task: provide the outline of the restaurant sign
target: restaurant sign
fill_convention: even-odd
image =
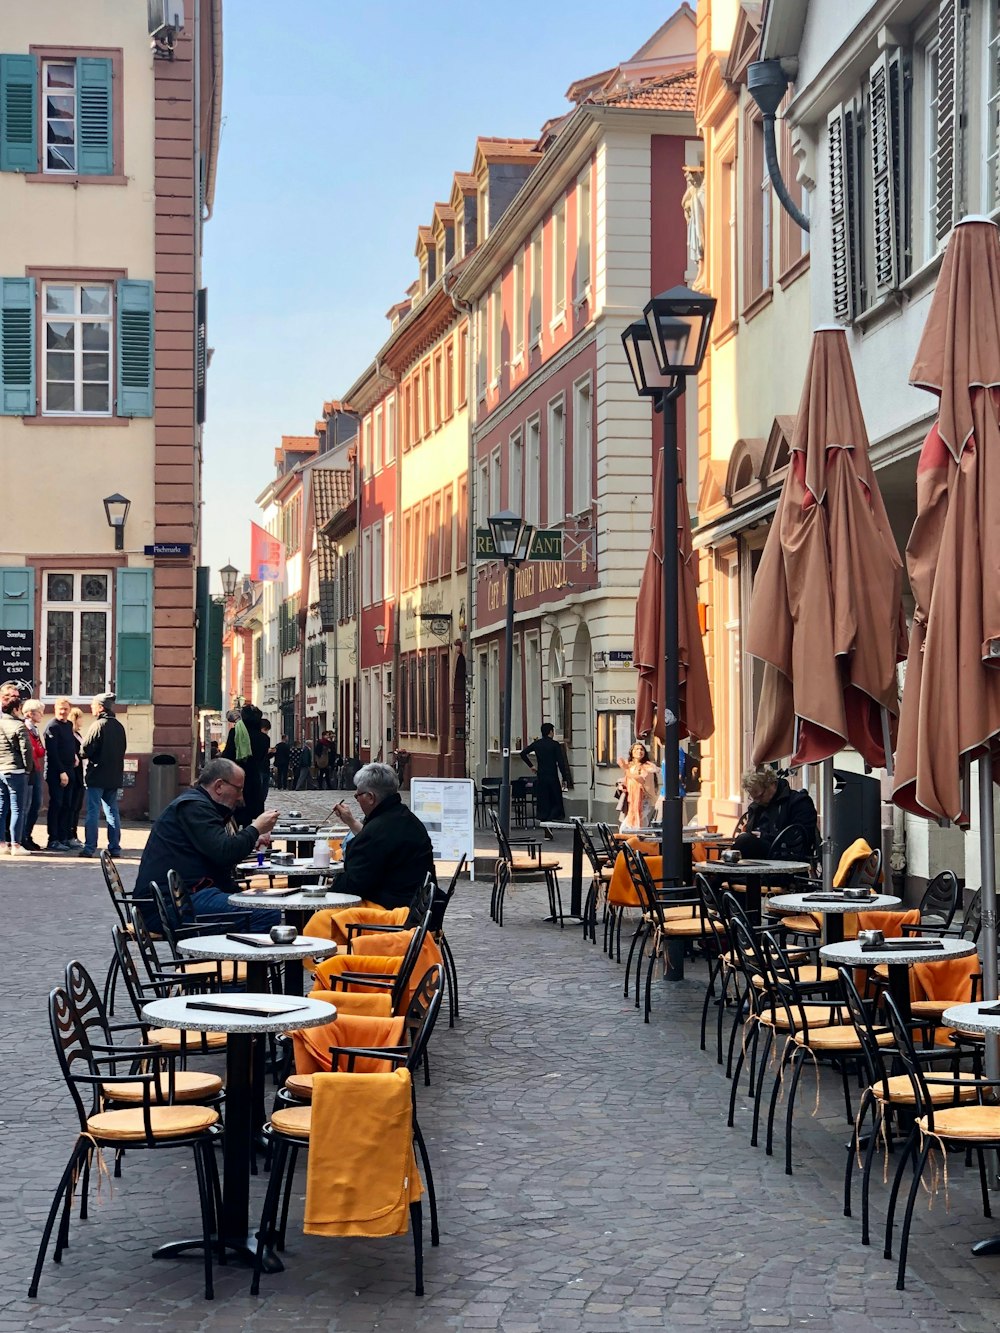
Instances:
[[[528,561],[561,561],[563,557],[562,548],[562,540],[563,534],[561,530],[539,530],[535,531],[527,557]],[[476,546],[475,555],[477,560],[494,560],[498,558],[494,541],[490,529],[476,528]]]

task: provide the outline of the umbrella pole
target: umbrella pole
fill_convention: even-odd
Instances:
[[[821,796],[823,829],[822,850],[822,867],[823,889],[828,892],[832,889],[834,872],[833,861],[833,810],[834,784],[833,757],[821,761]]]
[[[998,1000],[998,980],[994,809],[992,755],[988,747],[978,763],[982,942],[983,999],[989,1001]],[[988,1079],[1000,1078],[1000,1037],[987,1034],[984,1039],[985,1072]],[[997,1253],[1000,1249],[1000,1240],[993,1238],[973,1246],[973,1253]],[[991,1169],[989,1173],[992,1189],[997,1190],[1000,1161],[996,1152],[989,1154]]]

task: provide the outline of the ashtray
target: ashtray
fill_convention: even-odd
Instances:
[[[856,887],[854,888],[845,888],[840,891],[845,899],[856,901],[868,900],[875,896],[870,888],[866,887]]]
[[[271,940],[276,944],[285,945],[294,943],[297,937],[298,932],[296,926],[289,924],[278,924],[271,927],[269,933]]]
[[[302,817],[302,812],[298,810],[289,810],[287,813],[287,817],[293,819],[297,819]]]
[[[884,932],[878,929],[867,929],[858,931],[857,939],[860,945],[871,947],[879,947],[883,945],[885,941]]]
[[[326,896],[328,892],[327,886],[319,885],[310,885],[302,887],[301,892],[303,896],[308,897],[322,898]]]

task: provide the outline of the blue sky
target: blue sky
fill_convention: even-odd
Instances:
[[[521,0],[491,6],[437,0],[421,5],[399,0],[270,0],[226,0],[223,119],[214,216],[206,227],[204,277],[209,290],[209,343],[215,350],[209,376],[204,478],[205,516],[203,558],[214,572],[229,559],[243,571],[249,563],[249,521],[260,516],[253,501],[273,475],[273,450],[283,434],[311,434],[325,399],[340,397],[369,363],[389,332],[384,314],[418,274],[413,252],[418,225],[430,223],[434,201],[448,199],[453,173],[471,169],[476,135],[533,137],[546,119],[569,109],[563,95],[570,82],[628,59],[677,7],[675,1],[632,0],[620,6],[597,0],[550,4]]]

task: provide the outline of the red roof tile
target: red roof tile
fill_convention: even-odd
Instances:
[[[613,91],[607,94],[595,95],[587,100],[592,104],[626,108],[683,111],[694,112],[696,93],[696,71],[692,68],[682,72]]]

